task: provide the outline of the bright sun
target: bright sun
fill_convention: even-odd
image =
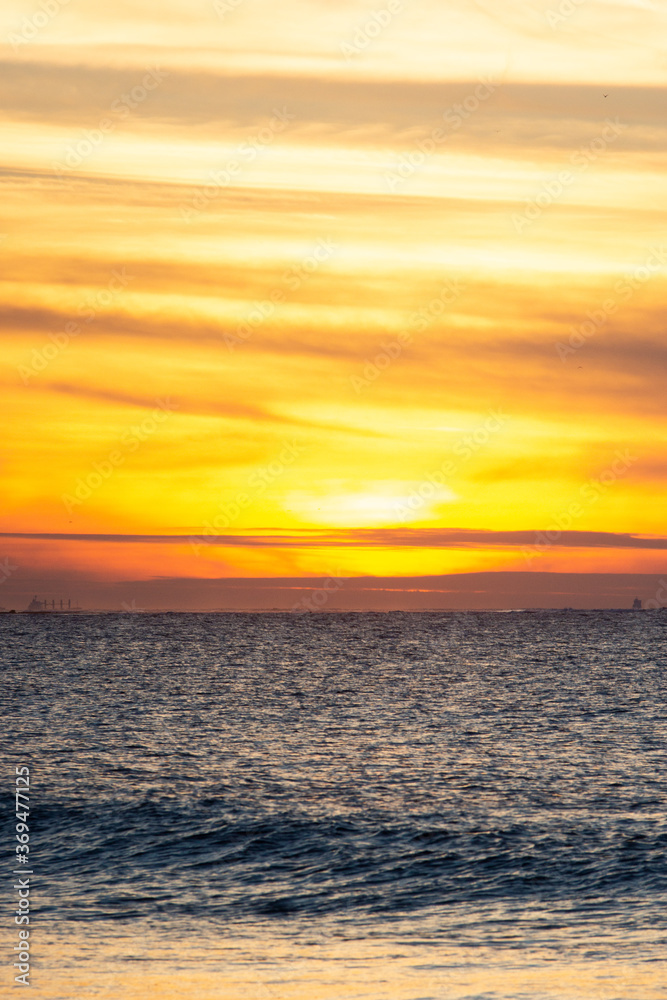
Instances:
[[[332,484],[323,484],[326,488],[320,493],[301,491],[291,492],[286,499],[286,507],[302,521],[334,527],[376,527],[430,519],[438,516],[434,508],[457,499],[456,494],[446,487],[440,487],[431,495],[431,490],[425,490],[427,496],[420,495],[419,488],[421,484],[400,482],[382,484],[375,482],[375,490],[370,489],[362,492],[344,492],[334,488]],[[381,484],[384,488],[381,492],[377,489]]]

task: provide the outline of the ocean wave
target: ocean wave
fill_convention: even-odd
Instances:
[[[127,919],[167,912],[228,921],[263,916],[288,917],[358,912],[365,916],[396,917],[430,907],[498,900],[535,901],[597,898],[657,897],[667,892],[667,831],[661,817],[608,816],[596,823],[575,817],[481,826],[461,819],[445,824],[438,814],[394,822],[360,816],[313,819],[291,814],[229,816],[224,803],[209,799],[186,810],[149,801],[99,805],[42,804],[34,814],[40,890],[44,911],[57,910],[61,919]]]

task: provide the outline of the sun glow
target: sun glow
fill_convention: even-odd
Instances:
[[[393,484],[385,488],[388,492],[349,493],[339,492],[333,486],[320,493],[293,490],[285,499],[286,508],[297,516],[302,522],[342,528],[379,527],[426,521],[439,517],[435,506],[457,500],[456,494],[450,489],[429,482],[425,484]]]

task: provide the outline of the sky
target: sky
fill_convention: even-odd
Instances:
[[[665,604],[665,372],[664,301],[667,271],[667,195],[665,99],[667,7],[651,0],[456,0],[164,1],[103,4],[89,0],[5,0],[0,35],[3,217],[0,228],[4,432],[0,454],[0,606],[22,609],[31,598],[73,597],[84,609],[291,607],[317,590],[326,592],[325,607],[629,606],[633,595]]]

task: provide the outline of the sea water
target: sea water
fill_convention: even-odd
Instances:
[[[6,615],[0,617],[3,725],[9,773],[2,791],[6,885],[14,878],[14,766],[30,768],[31,995],[44,1000],[171,998],[261,998],[328,1000],[543,1000],[647,1000],[667,996],[667,710],[667,615],[657,612],[396,613],[340,614],[190,614]],[[15,929],[10,907],[6,982],[11,983]]]

